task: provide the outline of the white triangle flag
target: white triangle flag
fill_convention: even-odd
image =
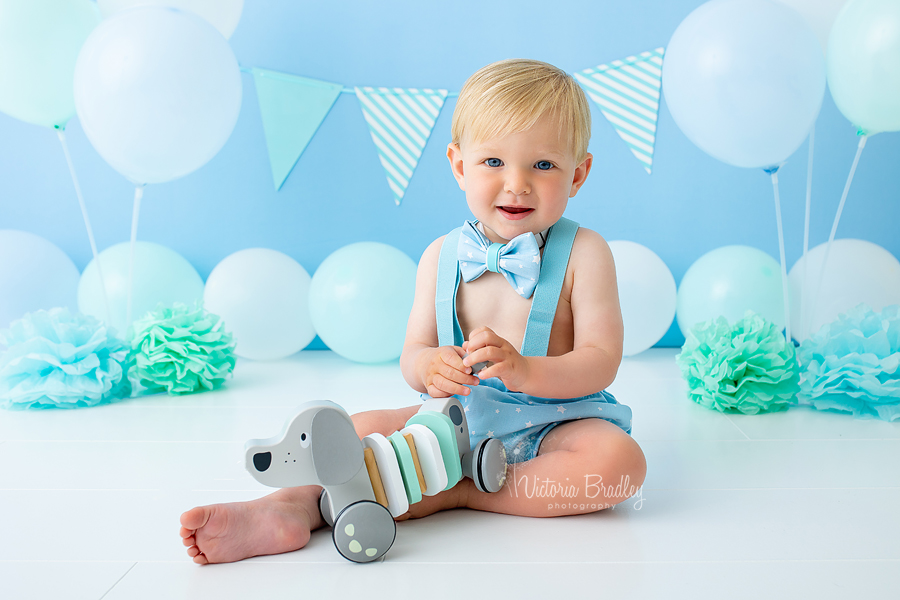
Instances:
[[[664,48],[658,49],[575,73],[574,77],[583,85],[586,91],[644,167],[647,172],[651,173],[659,106]]]
[[[356,87],[355,90],[375,144],[397,206],[401,202],[448,93],[446,90]]]

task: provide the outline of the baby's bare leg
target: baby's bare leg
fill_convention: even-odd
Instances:
[[[324,525],[318,510],[319,485],[281,489],[265,497],[248,502],[199,506],[181,515],[180,535],[189,555],[198,564],[232,562],[259,555],[275,554],[297,550],[308,543],[311,532]],[[356,431],[360,438],[375,432],[387,436],[404,427],[407,420],[418,411],[419,405],[402,409],[370,411],[356,414],[352,418]],[[460,485],[452,489],[432,497],[426,497],[398,520],[424,516],[443,509],[460,506]]]
[[[466,486],[468,494],[464,504],[473,509],[524,516],[543,517],[588,513],[612,506],[634,495],[642,484],[646,473],[646,463],[640,447],[629,435],[610,422],[592,418],[567,422],[556,427],[547,434],[542,442],[538,456],[527,462],[510,465],[506,484],[498,493],[492,494],[477,491],[472,485]]]

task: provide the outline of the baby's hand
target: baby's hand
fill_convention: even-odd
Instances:
[[[467,395],[471,392],[466,385],[475,385],[479,384],[479,379],[471,374],[471,368],[463,364],[462,358],[465,354],[462,348],[454,346],[445,346],[434,349],[426,366],[423,381],[428,394],[434,398],[442,398],[454,395]]]
[[[481,362],[490,361],[490,365],[479,372],[478,377],[482,379],[497,377],[511,390],[521,390],[527,380],[528,370],[528,364],[525,358],[507,341],[499,336],[486,326],[471,331],[468,340],[462,347],[469,353],[463,360],[463,365],[469,367]]]

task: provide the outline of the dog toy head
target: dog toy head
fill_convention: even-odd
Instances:
[[[296,416],[288,422],[280,435],[266,440],[250,440],[245,447],[245,466],[254,478],[264,485],[281,488],[308,485],[336,486],[345,483],[358,473],[363,463],[363,449],[349,416],[339,405],[328,401],[309,402],[301,406]]]

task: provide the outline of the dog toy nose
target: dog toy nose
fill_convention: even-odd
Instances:
[[[254,455],[253,460],[254,467],[260,472],[264,472],[270,467],[272,459],[272,454],[269,452],[265,452],[263,453],[258,453]]]

